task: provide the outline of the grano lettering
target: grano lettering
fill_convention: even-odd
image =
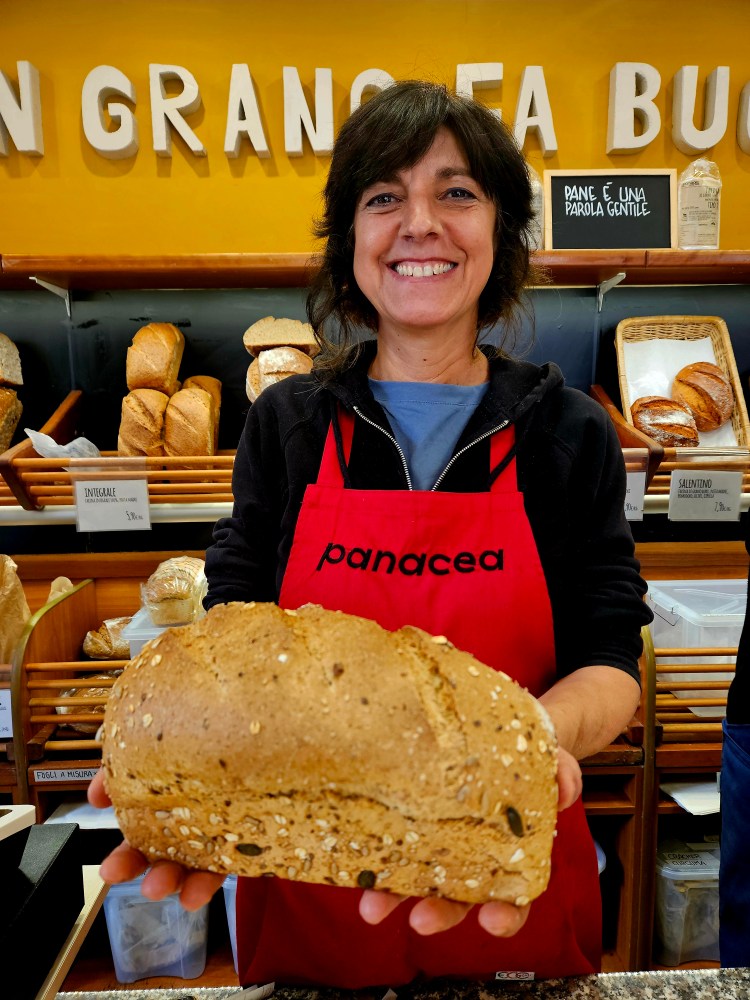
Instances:
[[[480,570],[489,572],[503,570],[503,549],[485,550],[477,554],[465,550],[451,555],[446,553],[410,552],[399,554],[392,551],[354,546],[348,549],[342,545],[331,542],[326,545],[315,570],[321,571],[325,565],[342,565],[353,570],[385,573],[389,575],[397,573],[407,576],[421,576],[427,573],[439,576],[446,576],[452,572],[470,573]]]

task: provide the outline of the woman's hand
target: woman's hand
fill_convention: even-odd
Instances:
[[[160,900],[171,894],[179,893],[180,903],[187,910],[196,910],[207,904],[223,882],[226,876],[208,872],[187,870],[174,861],[155,861],[143,882],[141,891],[144,896],[153,900]],[[129,881],[139,876],[150,866],[143,854],[124,841],[105,858],[100,867],[100,875],[105,882],[114,883]],[[90,783],[88,790],[88,801],[97,808],[106,808],[112,804],[104,788],[104,771],[100,769]]]
[[[449,929],[462,921],[473,907],[473,904],[438,898],[425,898],[416,903],[410,914],[409,924],[419,934],[430,935]],[[530,904],[519,908],[506,902],[494,901],[480,905],[477,916],[480,926],[491,935],[499,937],[512,937],[523,927],[529,914]],[[567,751],[560,747],[558,751],[558,812],[563,811],[576,801],[582,790],[582,774],[577,760]],[[361,917],[368,923],[377,925],[388,916],[406,897],[379,890],[364,890],[359,909]]]

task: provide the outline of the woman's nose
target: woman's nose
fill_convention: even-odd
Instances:
[[[424,198],[411,198],[406,201],[402,218],[402,235],[418,239],[423,239],[432,234],[436,234],[440,228],[439,218],[434,205],[430,199]]]

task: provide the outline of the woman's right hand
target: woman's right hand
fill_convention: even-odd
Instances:
[[[188,870],[178,863],[164,860],[153,862],[143,882],[141,891],[144,896],[153,900],[160,900],[171,894],[179,893],[181,905],[187,910],[198,910],[209,901],[225,880],[225,875],[201,871]],[[149,863],[142,853],[124,841],[105,858],[100,867],[100,875],[106,883],[119,883],[132,880],[149,869]],[[104,771],[100,769],[90,783],[88,790],[88,801],[97,808],[106,808],[112,804],[104,787]]]

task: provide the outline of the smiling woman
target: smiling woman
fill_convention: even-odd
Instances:
[[[315,862],[330,866],[330,884],[306,884],[294,864],[274,877],[240,878],[237,893],[238,966],[242,983],[270,981],[358,988],[445,976],[488,979],[508,969],[531,978],[595,972],[600,963],[600,909],[596,856],[582,806],[579,759],[607,745],[628,723],[637,705],[640,628],[650,617],[624,511],[625,471],[614,428],[598,403],[565,386],[559,368],[522,362],[478,343],[480,332],[499,323],[509,335],[530,272],[528,238],[532,193],[525,161],[507,129],[487,108],[431,83],[405,82],[390,86],[351,115],[335,143],[318,234],[326,241],[321,267],[308,298],[308,314],[321,350],[310,373],[292,376],[262,392],[250,410],[233,469],[233,516],[218,522],[206,557],[207,607],[229,602],[274,601],[292,613],[307,603],[373,620],[389,631],[414,625],[518,680],[545,708],[556,730],[558,816],[548,888],[537,898],[470,904],[442,897],[441,858],[448,845],[435,844],[422,899],[406,899],[366,885],[347,886],[352,850],[362,859],[372,848],[344,835],[352,804],[329,772],[316,774],[341,812],[333,823],[308,809],[292,832],[314,846]],[[216,890],[220,877],[157,860],[142,885],[151,896],[181,889],[184,904],[198,907]],[[500,793],[506,812],[524,791],[523,768],[490,741],[495,760],[487,795]],[[279,777],[279,807],[303,800],[310,730],[300,727],[294,777]],[[385,871],[408,863],[409,844],[387,823],[376,850]],[[125,846],[105,861],[104,877],[118,882],[146,868],[145,857]],[[416,725],[409,753],[435,738],[435,772],[445,763],[447,734]],[[351,706],[322,698],[319,717],[357,728]],[[533,752],[534,736],[515,718],[508,723],[514,754]],[[388,683],[376,690],[361,676],[355,702],[388,701]],[[389,704],[373,738],[389,746],[398,704]],[[270,650],[270,685],[287,669],[288,654]],[[470,789],[472,754],[464,755],[455,798]],[[224,669],[242,673],[245,639],[234,636],[235,660]],[[371,673],[384,676],[399,667],[384,656]],[[490,707],[473,725],[492,735]],[[529,803],[517,816],[519,830],[535,818]],[[387,786],[386,775],[372,756],[373,782]],[[428,772],[414,766],[415,789],[422,788]],[[373,333],[370,341],[351,343],[361,326]],[[94,799],[105,802],[101,780],[93,784]],[[354,765],[342,746],[341,768]]]

